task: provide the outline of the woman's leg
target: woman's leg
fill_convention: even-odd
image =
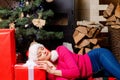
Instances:
[[[90,57],[93,68],[93,72],[95,73],[101,70],[109,71],[107,72],[111,74],[119,80],[120,80],[120,65],[117,60],[112,53],[108,50],[104,48],[99,48],[91,50],[88,54]]]

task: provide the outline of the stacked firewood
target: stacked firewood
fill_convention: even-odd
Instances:
[[[112,51],[116,57],[119,61],[120,63],[120,3],[118,2],[116,6],[114,4],[110,3],[107,8],[103,13],[104,15],[102,16],[106,18],[106,25],[108,25],[108,29],[110,42],[110,47]]]
[[[106,25],[111,25],[111,27],[116,28],[120,28],[120,26],[117,25],[120,25],[120,3],[118,3],[116,7],[114,4],[110,3],[107,8],[108,9],[104,10],[103,15],[104,18],[106,18],[106,23],[107,21]]]
[[[97,35],[99,34],[103,26],[103,25],[98,23],[86,21],[78,21],[77,24],[78,25],[75,30],[73,34],[74,44],[75,42],[75,48],[78,48],[79,49],[78,54],[82,54],[87,53],[90,51],[92,50],[90,49],[99,48],[100,46],[98,43]]]

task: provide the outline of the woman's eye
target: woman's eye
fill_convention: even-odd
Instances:
[[[39,56],[43,55],[39,52],[38,55]]]
[[[42,54],[38,55],[41,56],[41,55]]]

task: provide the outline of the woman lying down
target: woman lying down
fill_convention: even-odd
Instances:
[[[117,60],[110,51],[104,48],[99,48],[91,50],[91,51],[84,55],[77,54],[72,52],[69,50],[64,46],[61,46],[63,45],[57,47],[56,50],[49,51],[49,50],[45,48],[45,46],[39,43],[33,43],[29,48],[29,50],[28,61],[32,61],[36,64],[39,69],[41,69],[45,70],[48,74],[48,80],[74,80],[78,78],[81,79],[88,78],[96,73],[99,73],[97,72],[102,71],[104,76],[112,76],[116,78],[118,80],[120,80],[120,65]]]

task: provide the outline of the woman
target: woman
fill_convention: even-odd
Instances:
[[[78,78],[85,79],[83,78],[87,78],[91,76],[93,76],[92,75],[102,71],[105,76],[113,76],[119,80],[120,80],[120,65],[113,55],[109,50],[103,48],[99,48],[91,50],[90,52],[84,55],[80,55],[73,53],[64,46],[59,46],[55,49],[57,50],[52,50],[51,52],[48,50],[43,46],[37,46],[35,49],[34,46],[35,45],[39,44],[38,43],[30,46],[29,50],[30,52],[30,49],[34,48],[37,54],[37,59],[36,63],[39,68],[42,69],[46,70],[48,73],[48,80],[74,80]]]

